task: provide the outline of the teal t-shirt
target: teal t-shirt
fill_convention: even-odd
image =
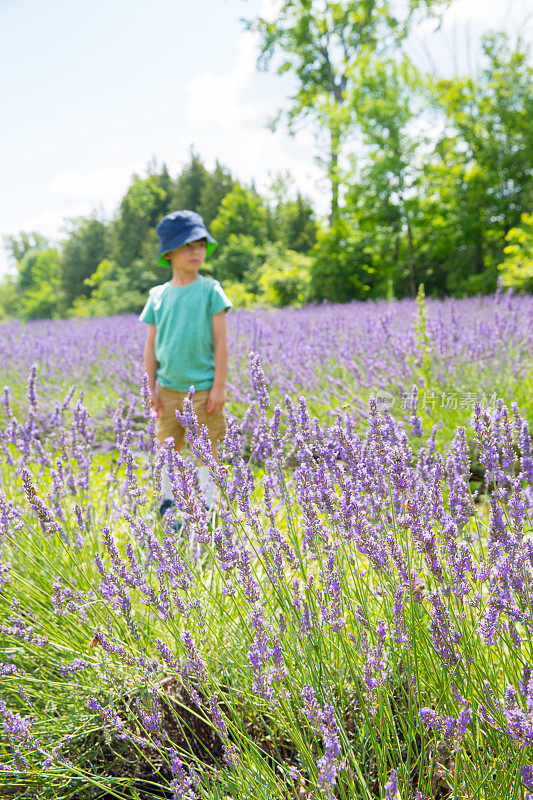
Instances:
[[[217,280],[200,275],[193,283],[181,287],[173,286],[170,282],[151,288],[149,297],[139,319],[156,327],[155,354],[158,363],[157,378],[161,385],[177,391],[187,392],[192,384],[197,390],[212,388],[214,377],[214,351],[212,329],[212,316],[233,306]]]

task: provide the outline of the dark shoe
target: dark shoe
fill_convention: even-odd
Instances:
[[[159,518],[162,520],[165,513],[174,505],[174,501],[167,499],[165,499],[161,504],[159,508]],[[174,520],[174,522],[172,527],[177,534],[180,530],[183,523],[181,519]]]
[[[165,499],[161,504],[159,508],[159,518],[162,519],[166,511],[173,505],[173,501],[169,499]]]

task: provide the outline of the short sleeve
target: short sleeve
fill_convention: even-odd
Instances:
[[[232,307],[232,303],[227,296],[218,281],[214,281],[211,289],[210,304],[210,308],[211,316],[213,316],[224,310],[228,310]]]
[[[144,308],[139,317],[139,320],[148,324],[156,325],[156,322],[152,298],[150,294]]]

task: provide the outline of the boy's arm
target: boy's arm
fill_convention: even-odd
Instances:
[[[224,310],[212,316],[212,325],[215,365],[215,372],[213,385],[208,395],[207,408],[207,413],[215,413],[221,410],[227,399],[227,395],[225,386],[227,373],[228,355],[227,340],[226,317],[226,311]]]
[[[156,327],[149,323],[145,345],[144,354],[144,358],[145,370],[148,377],[148,384],[150,392],[151,402],[152,406],[158,414],[160,410],[160,402],[155,392],[156,379],[158,363],[155,354],[155,345]]]

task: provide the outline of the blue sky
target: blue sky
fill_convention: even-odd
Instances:
[[[152,156],[166,162],[174,175],[187,160],[191,144],[210,166],[217,158],[243,180],[253,180],[263,189],[277,172],[290,170],[297,186],[313,198],[319,209],[325,209],[325,188],[314,159],[316,149],[311,131],[304,129],[293,139],[282,130],[272,134],[264,125],[283,103],[290,89],[290,79],[259,73],[255,70],[256,43],[252,34],[246,33],[241,18],[272,12],[272,0],[112,0],[0,0],[0,236],[34,229],[54,239],[60,236],[64,218],[90,213],[100,207],[105,215],[112,215],[134,172],[142,172]],[[532,39],[522,23],[533,9],[530,0],[455,0],[438,35],[428,26],[418,31],[410,46],[414,55],[423,63],[427,48],[443,74],[454,70],[454,48],[460,70],[464,64],[468,34],[474,43],[482,30],[506,27],[513,34],[519,29]],[[3,250],[0,254],[0,274],[9,268]]]

